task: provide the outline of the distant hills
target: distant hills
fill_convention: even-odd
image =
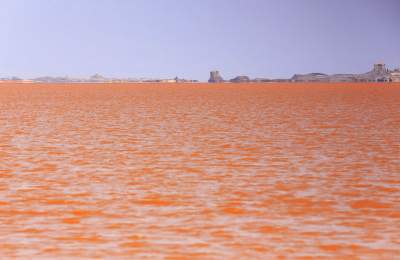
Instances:
[[[296,74],[292,77],[288,79],[275,79],[261,78],[251,79],[247,76],[239,76],[227,81],[224,80],[218,71],[214,71],[210,72],[210,78],[208,82],[213,83],[229,82],[234,83],[243,83],[252,82],[256,83],[261,82],[400,82],[400,69],[396,69],[392,71],[386,68],[385,64],[379,63],[375,64],[372,70],[368,72],[360,74],[336,74],[330,75],[322,73]]]
[[[190,83],[199,82],[196,80],[192,80],[184,79],[176,77],[172,79],[164,79],[142,78],[108,78],[103,76],[99,74],[95,74],[88,78],[75,78],[64,76],[66,77],[53,77],[47,76],[30,79],[22,79],[17,77],[5,78],[0,78],[0,81],[13,81],[25,83],[149,83],[153,82],[168,83]]]
[[[321,73],[299,74],[295,74],[291,79],[291,81],[300,82],[308,82],[312,81],[321,82],[389,82],[395,80],[395,75],[391,75],[396,71],[391,71],[386,68],[385,64],[375,64],[372,70],[366,73],[360,74],[337,74],[329,75]]]
[[[252,79],[245,75],[241,75],[228,80],[224,80],[219,71],[211,71],[210,74],[209,83],[223,83],[227,82],[234,83],[255,83],[278,82],[400,82],[400,69],[391,70],[387,69],[385,63],[378,63],[373,66],[372,71],[360,74],[330,74],[320,73],[296,74],[287,79],[280,79],[258,78]],[[169,79],[139,78],[111,78],[105,77],[99,74],[95,74],[88,78],[74,78],[66,76],[64,77],[52,77],[48,76],[29,79],[22,79],[18,77],[0,78],[0,82],[10,82],[8,81],[26,83],[194,83],[200,81],[189,79],[184,79],[176,77]]]

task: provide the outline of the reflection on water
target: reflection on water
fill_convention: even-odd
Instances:
[[[1,84],[0,89],[0,258],[123,258],[161,258],[216,259],[237,258],[266,259],[280,256],[303,257],[350,257],[393,258],[400,253],[400,85],[367,85],[188,85],[11,85]]]

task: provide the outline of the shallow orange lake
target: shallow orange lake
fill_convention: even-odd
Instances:
[[[400,84],[221,84],[75,84],[71,85],[31,84],[0,84],[0,258],[39,259],[69,258],[122,259],[268,259],[280,258],[393,259],[400,255]]]

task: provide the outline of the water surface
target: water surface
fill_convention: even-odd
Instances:
[[[65,85],[0,84],[0,258],[84,258],[129,259],[135,258],[208,259],[261,259],[283,257],[358,258],[395,258],[400,252],[400,85],[368,84],[272,84],[261,85],[155,84],[107,84]]]

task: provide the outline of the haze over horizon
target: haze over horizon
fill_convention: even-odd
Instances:
[[[205,81],[210,70],[219,69],[226,80],[238,75],[247,75],[253,78],[260,77],[278,78],[291,76],[295,73],[322,72],[329,73],[359,73],[368,71],[374,62],[383,61],[391,68],[400,67],[399,1],[393,0],[346,0],[334,1],[310,0],[297,1],[283,0],[275,1],[253,0],[186,1],[180,0],[128,1],[92,0],[72,1],[38,0],[34,1],[20,0],[4,0],[0,12],[0,30],[4,38],[0,43],[0,77],[15,76],[30,78],[41,76],[57,76],[86,77],[96,73],[111,77],[154,77],[169,78],[177,76]]]

